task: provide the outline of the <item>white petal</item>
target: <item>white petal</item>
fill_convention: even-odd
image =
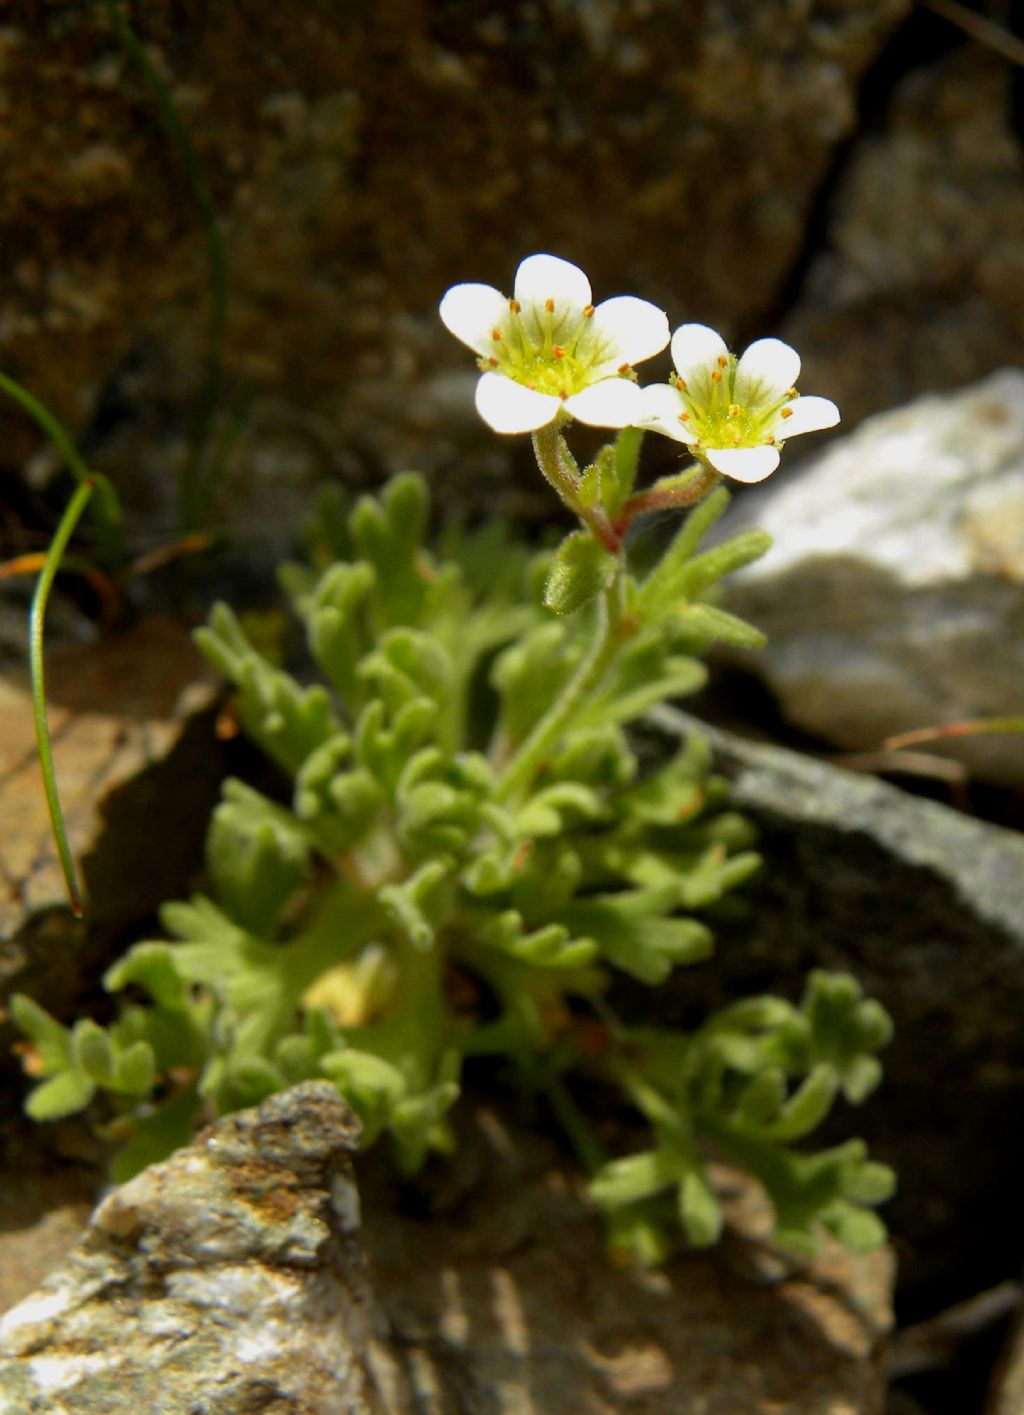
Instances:
[[[441,319],[452,334],[480,354],[486,357],[494,353],[493,329],[502,326],[509,316],[509,301],[497,290],[487,285],[475,283],[463,283],[450,288],[443,297],[439,309]]]
[[[515,297],[521,306],[522,326],[528,341],[539,348],[551,343],[566,344],[573,340],[585,318],[583,311],[591,305],[591,287],[586,275],[575,265],[553,256],[540,254],[528,258],[519,265],[515,282]]]
[[[763,480],[775,470],[779,463],[779,454],[776,448],[767,445],[748,448],[722,449],[705,448],[705,456],[710,464],[725,475],[740,482],[755,483]]]
[[[571,263],[555,256],[539,254],[526,258],[517,269],[514,292],[516,300],[525,307],[529,305],[543,305],[550,297],[560,310],[570,307],[579,314],[592,303],[591,285],[584,272]]]
[[[677,373],[688,384],[695,379],[706,378],[715,366],[719,357],[728,357],[728,348],[718,333],[709,327],[699,324],[686,324],[676,329],[672,337],[671,344],[673,363]]]
[[[689,444],[696,442],[696,436],[687,422],[680,420],[680,414],[686,411],[686,402],[676,387],[666,384],[647,385],[642,391],[642,409],[640,417],[636,425],[658,431],[676,440]]]
[[[774,403],[785,397],[798,378],[801,364],[800,357],[792,347],[775,338],[765,338],[752,343],[738,361],[734,392],[735,401],[745,406]]]
[[[669,342],[669,326],[666,314],[649,302],[632,296],[618,296],[602,302],[587,321],[576,345],[576,354],[585,361],[592,359],[594,368],[607,367],[609,372],[627,364],[631,365],[651,357],[663,350]]]
[[[642,398],[640,388],[630,380],[618,377],[610,377],[590,385],[566,400],[562,406],[576,419],[591,426],[621,428],[635,424],[642,413]]]
[[[840,411],[832,400],[812,395],[790,401],[784,407],[792,410],[789,417],[779,417],[773,426],[772,430],[775,436],[781,439],[786,439],[800,434],[834,427],[840,422]]]
[[[562,405],[561,400],[553,395],[547,395],[528,388],[501,374],[488,372],[483,374],[477,384],[475,398],[477,410],[482,418],[497,432],[511,434],[533,431],[551,422]]]

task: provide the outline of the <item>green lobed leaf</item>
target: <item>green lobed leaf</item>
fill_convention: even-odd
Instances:
[[[695,1248],[705,1248],[714,1245],[720,1237],[724,1221],[722,1212],[703,1167],[697,1162],[682,1177],[678,1189],[678,1204],[680,1221],[688,1242]]]
[[[44,1081],[30,1092],[24,1106],[26,1114],[35,1121],[51,1121],[58,1120],[85,1109],[92,1099],[96,1088],[95,1083],[84,1071],[70,1068],[61,1071]]]
[[[174,1012],[186,1010],[189,1000],[188,983],[178,970],[176,956],[169,944],[162,942],[138,943],[108,970],[104,977],[104,986],[108,992],[116,992],[134,983],[144,988],[153,1000],[162,1007]]]
[[[81,1019],[72,1030],[72,1056],[74,1065],[84,1072],[97,1084],[109,1084],[115,1073],[115,1063],[113,1050],[106,1032],[90,1019]]]
[[[207,864],[215,893],[229,916],[244,928],[259,932],[265,937],[274,937],[283,912],[309,869],[310,840],[293,815],[240,781],[228,780],[223,789],[223,799],[213,812],[206,842]]]
[[[616,559],[588,531],[575,531],[562,542],[550,566],[544,592],[544,604],[555,613],[562,616],[572,614],[596,598],[610,582],[616,566]]]
[[[15,1024],[31,1041],[37,1051],[41,1074],[48,1075],[71,1064],[71,1032],[49,1014],[33,999],[24,994],[16,993],[11,996],[9,1004],[10,1015]]]

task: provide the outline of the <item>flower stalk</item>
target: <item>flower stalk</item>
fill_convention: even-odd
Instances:
[[[532,439],[535,455],[541,472],[566,506],[577,515],[599,543],[611,554],[617,554],[622,548],[622,532],[612,525],[601,505],[583,505],[579,495],[579,478],[572,468],[570,454],[557,424],[552,424],[533,432]]]
[[[589,649],[566,686],[537,723],[530,734],[506,765],[495,786],[495,799],[502,804],[512,801],[529,786],[550,750],[571,722],[577,711],[601,682],[630,631],[629,622],[624,613],[625,571],[621,560],[616,566],[611,582],[598,599],[595,632]]]

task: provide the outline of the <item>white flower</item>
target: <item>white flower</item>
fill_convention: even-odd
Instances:
[[[440,316],[448,330],[477,353],[482,374],[476,389],[476,409],[497,433],[521,433],[537,430],[566,414],[590,425],[619,428],[634,424],[642,411],[641,393],[631,374],[631,365],[659,353],[670,341],[667,315],[648,302],[628,295],[612,298],[594,307],[588,277],[574,265],[551,255],[539,254],[526,258],[518,267],[512,300],[488,285],[469,283],[452,286],[441,301]]]
[[[758,339],[737,359],[714,330],[699,324],[686,324],[674,331],[671,344],[675,375],[670,385],[651,385],[642,391],[643,413],[639,425],[656,430],[686,444],[719,472],[744,483],[760,482],[776,469],[783,441],[793,436],[834,426],[841,420],[838,408],[828,399],[815,396],[800,397],[794,386],[800,370],[800,357],[790,346],[775,338]]]

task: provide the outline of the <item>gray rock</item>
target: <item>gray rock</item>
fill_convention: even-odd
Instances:
[[[835,1116],[834,1139],[861,1132],[879,1157],[896,1167],[901,1190],[884,1211],[900,1254],[901,1282],[908,1291],[927,1292],[931,1311],[1015,1275],[1024,1240],[1020,1195],[1024,1179],[1024,1132],[1019,1122],[1024,1059],[1024,838],[879,782],[780,748],[754,744],[667,710],[656,719],[671,734],[695,729],[710,737],[720,767],[731,781],[734,804],[758,824],[766,869],[749,888],[746,917],[716,921],[717,951],[713,965],[686,970],[660,990],[654,1007],[660,1019],[687,1025],[734,997],[768,990],[798,996],[806,973],[816,966],[850,972],[890,1010],[896,1036],[882,1057],[886,1077],[861,1110]],[[653,1012],[650,992],[630,991],[628,1004]]]
[[[813,255],[783,330],[804,355],[813,386],[839,401],[848,419],[902,404],[923,391],[960,387],[994,368],[1018,360],[1024,337],[1024,188],[1014,116],[1014,70],[981,44],[964,44],[940,60],[911,70],[897,83],[884,109],[851,147],[830,199],[823,247]],[[917,10],[917,43],[927,25],[937,40],[954,36],[947,20]]]
[[[95,1211],[82,1243],[44,1285],[0,1320],[0,1412],[4,1415],[232,1415],[305,1411],[317,1415],[369,1415],[379,1409],[362,1361],[369,1334],[369,1302],[359,1238],[359,1202],[349,1163],[359,1129],[332,1085],[321,1082],[302,1085],[204,1131],[195,1145],[111,1193]]]
[[[810,464],[786,471],[744,497],[724,521],[725,532],[760,524],[776,542],[768,555],[730,583],[729,604],[768,633],[767,649],[744,657],[744,666],[764,677],[786,718],[805,731],[849,749],[876,748],[887,735],[934,724],[1024,712],[1024,372],[1006,369],[959,393],[924,397],[897,411],[877,415]],[[935,748],[955,755],[981,777],[1016,786],[1024,786],[1024,736],[986,735]]]

